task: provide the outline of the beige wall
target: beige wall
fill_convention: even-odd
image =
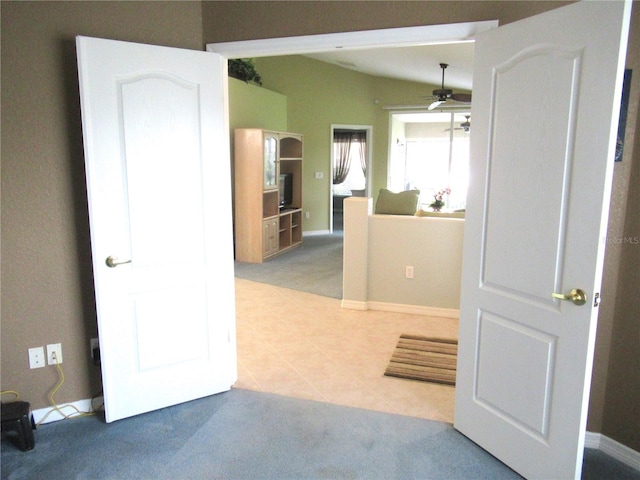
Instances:
[[[85,186],[81,126],[74,36],[83,35],[202,50],[201,4],[196,2],[15,2],[1,1],[2,100],[2,252],[1,280],[2,330],[2,389],[16,390],[37,409],[48,405],[48,394],[59,379],[55,367],[29,370],[27,348],[62,342],[63,365],[66,381],[55,397],[59,403],[89,398],[101,390],[99,369],[90,363],[89,338],[97,335]]]
[[[640,135],[635,134],[635,145],[631,142],[627,143],[627,149],[634,150],[633,157],[635,161],[626,165],[630,167],[628,198],[624,225],[621,229],[622,235],[622,242],[619,247],[620,263],[617,286],[614,319],[611,329],[611,338],[605,395],[602,412],[602,433],[618,440],[626,445],[632,446],[636,451],[640,450],[640,430],[638,406],[640,399],[640,296],[638,291],[640,283],[640,207]],[[636,126],[640,124],[640,110],[636,110]],[[635,46],[640,44],[640,39],[636,38]],[[640,75],[640,70],[636,70],[636,75]]]
[[[640,137],[637,133],[640,97],[640,2],[634,0],[626,66],[634,71],[630,96],[623,161],[615,164],[602,292],[603,301],[599,317],[588,428],[594,431],[599,431],[640,452],[640,417],[637,406],[640,394],[640,306],[638,291],[640,268],[640,243],[623,243],[625,238],[640,238],[640,198],[638,188],[640,173]]]
[[[196,49],[208,42],[492,19],[506,23],[555,7],[565,2],[518,1],[514,2],[469,1],[459,2],[399,1],[361,2],[206,2],[201,6],[200,2],[0,2],[2,17],[2,225],[2,344],[2,389],[16,389],[37,408],[47,405],[47,394],[58,379],[54,368],[28,369],[27,348],[62,341],[66,382],[55,397],[60,403],[90,397],[100,388],[97,369],[89,364],[88,339],[95,334],[95,319],[75,59],[74,38],[77,34]],[[638,246],[628,245],[611,248],[607,256],[594,379],[588,429],[605,433],[640,452],[640,423],[635,405],[629,402],[640,397],[637,360],[640,307],[636,299]],[[627,148],[623,162],[616,166],[611,226],[618,236],[638,235],[638,189],[629,189],[631,177],[638,185],[640,149]],[[640,80],[640,61],[636,48],[630,48],[628,66],[635,69],[626,142],[633,146]],[[635,11],[631,45],[639,45],[640,18]]]
[[[362,247],[369,252],[368,271],[368,292],[367,301],[372,304],[382,304],[375,308],[405,308],[410,312],[431,311],[431,315],[454,315],[457,319],[460,308],[460,281],[462,273],[462,260],[464,225],[464,219],[423,217],[407,215],[371,215],[369,219],[367,243]],[[406,279],[405,267],[411,265],[414,269],[413,279]],[[345,255],[345,265],[349,261]]]

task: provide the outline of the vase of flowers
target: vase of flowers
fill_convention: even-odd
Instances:
[[[439,190],[434,196],[434,201],[429,205],[434,212],[438,212],[445,206],[444,197],[445,195],[449,195],[451,191],[449,187]]]

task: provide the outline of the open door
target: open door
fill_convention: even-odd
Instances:
[[[593,356],[609,202],[631,2],[579,2],[478,35],[475,48],[473,124],[471,135],[471,187],[468,194],[463,267],[455,427],[526,478],[580,478]]]
[[[226,102],[226,61],[217,54],[83,37],[77,37],[77,44],[89,211],[105,408],[108,422],[228,390],[237,379],[229,147]]]

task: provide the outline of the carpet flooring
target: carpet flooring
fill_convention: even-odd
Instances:
[[[342,299],[343,247],[343,237],[340,231],[335,234],[305,236],[301,246],[260,264],[241,262],[235,261],[235,277],[306,292],[338,299]]]
[[[384,374],[388,376],[451,385],[455,385],[457,361],[457,339],[444,339],[404,334],[400,338]]]
[[[149,479],[193,480],[208,479],[244,480],[313,479],[447,479],[517,479],[521,477],[445,423],[237,389],[109,424],[100,417],[85,417],[43,425],[35,432],[36,446],[31,452],[22,452],[3,439],[1,456],[2,480],[39,479],[55,480],[90,479],[144,480]],[[586,450],[583,479],[597,478],[638,480],[640,473],[596,451]]]
[[[10,479],[258,479],[408,479],[413,478],[450,479],[461,478],[518,479],[518,475],[458,433],[449,424],[237,389],[228,392],[108,424],[97,417],[87,417],[43,425],[36,432],[36,448],[30,452],[21,452],[3,443],[2,456],[2,479]]]

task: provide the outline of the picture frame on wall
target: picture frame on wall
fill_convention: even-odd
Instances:
[[[622,161],[624,146],[627,112],[628,110],[629,96],[631,84],[632,70],[627,68],[624,73],[622,96],[617,138],[615,157],[615,161],[618,162]]]

